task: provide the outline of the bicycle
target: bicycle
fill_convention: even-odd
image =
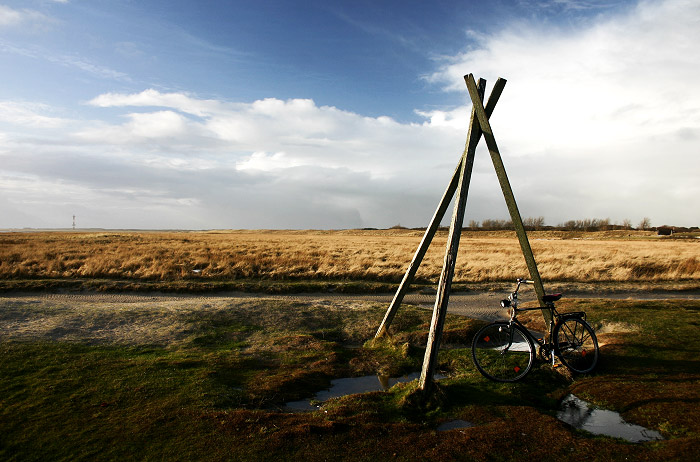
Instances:
[[[561,298],[563,294],[552,294],[543,296],[544,307],[518,308],[518,292],[522,283],[530,284],[534,282],[519,278],[515,289],[508,298],[501,301],[501,307],[510,309],[510,319],[506,321],[496,321],[480,329],[472,340],[472,358],[479,372],[489,379],[500,382],[515,382],[526,376],[531,370],[535,356],[535,344],[538,345],[540,356],[555,367],[555,358],[559,359],[561,363],[574,373],[583,374],[591,372],[596,366],[599,356],[598,342],[594,330],[586,321],[586,312],[559,313],[553,304]],[[536,338],[517,318],[518,312],[547,309],[551,317],[546,338]]]

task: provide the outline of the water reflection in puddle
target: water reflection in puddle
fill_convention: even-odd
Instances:
[[[474,424],[470,422],[462,420],[454,420],[443,423],[436,428],[437,431],[446,431],[465,428],[470,428],[474,426]]]
[[[316,405],[311,404],[311,401],[321,403],[330,399],[353,394],[387,390],[397,383],[409,382],[420,377],[420,373],[416,372],[401,377],[393,378],[386,376],[373,375],[361,377],[348,378],[344,378],[333,380],[329,389],[318,392],[311,399],[289,402],[285,403],[285,408],[292,410],[315,410],[320,408],[320,404]],[[437,380],[445,377],[437,373],[434,377]]]
[[[621,438],[634,443],[659,440],[663,439],[662,435],[656,431],[647,429],[643,427],[625,422],[619,413],[602,409],[597,409],[574,395],[568,395],[562,402],[557,415],[558,419],[578,429],[584,430],[594,434]]]

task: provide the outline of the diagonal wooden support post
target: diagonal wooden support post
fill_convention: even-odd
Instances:
[[[544,306],[543,298],[544,290],[540,275],[522,221],[502,160],[499,150],[486,113],[482,105],[478,87],[472,74],[464,76],[473,105],[474,110],[485,139],[505,200],[522,249],[531,278],[534,282],[534,286],[540,306]],[[541,311],[548,325],[552,320],[550,314],[546,309]]]
[[[464,151],[458,164],[427,229],[413,257],[392,301],[389,306],[380,326],[376,332],[375,339],[388,334],[388,329],[406,294],[441,222],[458,186],[464,160],[469,149],[471,139],[474,138],[477,144],[481,136],[481,130],[478,126],[478,134],[471,135],[471,124],[470,126]],[[495,84],[484,110],[489,118],[492,114],[506,83],[505,79],[499,78]],[[469,176],[471,176],[471,167],[469,167]]]
[[[477,120],[475,111],[472,109],[466,148],[461,161],[461,171],[447,245],[434,308],[419,384],[420,389],[426,394],[432,386],[434,373],[436,368],[441,337],[449,301],[449,296],[456,263],[463,222],[467,196],[476,147],[481,135],[480,125]],[[485,90],[485,80],[480,79],[477,89],[477,97],[481,104]]]

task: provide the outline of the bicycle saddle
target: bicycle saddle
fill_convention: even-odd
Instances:
[[[557,293],[553,294],[544,295],[542,300],[546,303],[554,302],[559,300],[562,296],[564,294],[560,293]]]

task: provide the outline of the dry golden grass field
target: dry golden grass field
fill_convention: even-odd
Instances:
[[[218,231],[184,232],[106,231],[0,232],[0,281],[90,279],[140,281],[221,281],[244,280],[293,281],[375,281],[393,283],[400,281],[423,235],[419,230],[394,229],[388,230],[304,231]],[[528,233],[541,276],[548,281],[569,281],[679,284],[680,288],[700,288],[700,239],[658,237],[653,232],[635,231],[580,232],[541,231]],[[485,283],[510,280],[527,275],[525,263],[514,232],[463,232],[454,283]],[[437,282],[442,266],[446,234],[442,230],[434,241],[417,275],[417,281],[427,283]]]

